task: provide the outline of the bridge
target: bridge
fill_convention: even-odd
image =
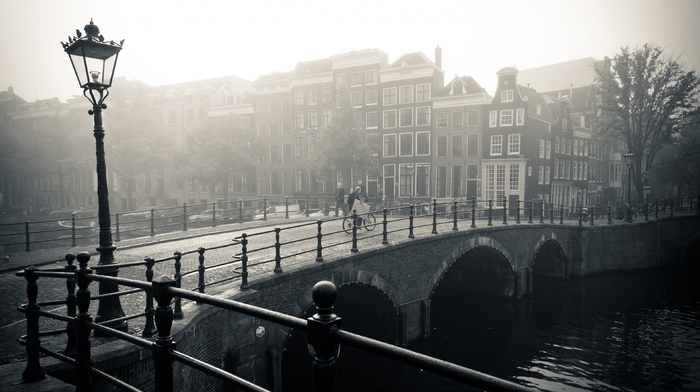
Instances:
[[[680,266],[697,257],[700,247],[700,215],[693,210],[673,216],[651,216],[633,223],[613,223],[609,216],[569,217],[541,214],[533,219],[533,209],[521,219],[505,215],[495,219],[491,210],[459,220],[456,209],[453,216],[438,216],[433,207],[433,214],[426,216],[396,216],[378,213],[375,231],[365,231],[354,225],[348,235],[340,228],[343,218],[304,222],[247,230],[228,244],[185,252],[159,259],[149,258],[140,263],[120,263],[123,273],[130,277],[137,271],[174,276],[182,287],[187,287],[185,274],[196,279],[195,291],[307,320],[318,313],[312,289],[317,281],[328,281],[338,288],[334,311],[344,320],[344,330],[352,331],[363,322],[371,327],[364,335],[400,347],[430,332],[430,306],[432,297],[440,290],[457,288],[514,299],[519,298],[533,291],[533,280],[540,276],[564,279],[614,271]],[[226,311],[216,306],[203,306],[199,300],[181,301],[175,298],[175,313],[183,318],[174,322],[171,336],[181,353],[194,353],[205,362],[222,364],[221,369],[274,390],[279,390],[284,370],[296,366],[291,353],[306,353],[305,331],[244,313]],[[143,388],[153,385],[153,359],[139,348],[118,340],[102,342],[93,348],[92,364],[128,384]],[[200,389],[213,387],[211,378],[191,367],[179,366],[173,376],[175,384]],[[130,320],[130,328],[147,336],[146,331],[153,326],[147,306],[145,321]],[[58,377],[70,379],[72,370],[58,362],[43,366]],[[217,251],[235,253],[231,260],[215,265],[205,263]],[[136,313],[144,308],[143,301],[137,301]]]

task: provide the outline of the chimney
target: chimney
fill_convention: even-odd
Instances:
[[[13,86],[10,85],[7,90],[11,95],[14,95],[14,90]]]
[[[438,68],[442,70],[442,50],[438,45],[435,49],[435,63]]]

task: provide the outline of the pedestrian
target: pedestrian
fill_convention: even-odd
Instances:
[[[347,213],[344,200],[345,200],[345,190],[342,186],[342,183],[338,183],[337,186],[337,191],[335,199],[335,216],[337,217],[339,213],[339,209],[341,211],[343,216],[347,215]]]
[[[351,191],[348,195],[347,202],[349,215],[353,213],[353,205],[356,199],[359,199],[359,195],[361,190],[358,186],[355,189]]]
[[[357,185],[360,189],[359,193],[358,194],[358,199],[362,200],[363,202],[367,202],[367,197],[364,185],[363,186],[363,181],[359,180]]]

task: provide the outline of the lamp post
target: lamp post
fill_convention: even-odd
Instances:
[[[76,29],[76,37],[69,37],[68,43],[61,43],[65,51],[69,56],[74,71],[84,95],[92,104],[92,109],[87,112],[94,117],[94,135],[96,143],[96,161],[99,228],[99,259],[98,266],[106,266],[97,270],[101,275],[118,276],[119,269],[115,264],[112,237],[109,206],[108,185],[106,170],[104,142],[104,129],[102,125],[102,110],[107,107],[104,101],[109,94],[108,88],[111,86],[118,56],[124,42],[105,41],[98,28],[92,21],[84,27],[85,35]],[[110,322],[125,316],[118,296],[108,296],[100,299],[97,315],[96,322],[107,322],[106,325],[122,331],[127,331],[128,327],[125,320]],[[99,282],[99,295],[114,293],[118,291],[118,285],[113,283]]]
[[[626,220],[627,222],[631,222],[631,170],[633,162],[634,153],[631,150],[627,153],[623,154],[623,157],[628,169],[628,184],[627,197]]]

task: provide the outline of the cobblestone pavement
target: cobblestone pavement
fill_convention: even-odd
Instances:
[[[205,266],[211,268],[222,263],[232,263],[221,268],[209,269],[205,272],[205,285],[225,279],[229,279],[225,284],[240,285],[240,279],[230,280],[241,263],[234,256],[240,254],[241,246],[235,239],[244,233],[248,236],[249,276],[271,271],[275,268],[275,227],[280,227],[281,257],[281,269],[304,262],[316,263],[318,226],[313,218],[296,217],[288,219],[264,222],[251,222],[196,229],[116,242],[115,258],[119,264],[142,261],[148,256],[154,260],[171,259],[154,264],[154,277],[175,275],[172,257],[175,251],[182,252],[181,273],[195,271],[199,265],[198,247],[204,248]],[[15,272],[33,264],[45,269],[65,266],[64,254],[91,251],[90,267],[96,266],[99,256],[94,250],[67,247],[35,251],[12,255],[9,260],[0,261],[0,283],[3,287],[0,305],[0,365],[26,360],[25,348],[17,343],[17,338],[26,333],[24,314],[17,311],[17,306],[27,302],[26,283],[23,278],[15,276]],[[342,218],[326,217],[322,226],[324,258],[351,253],[352,236],[342,231]],[[39,278],[39,301],[64,299],[67,293],[65,282],[57,279]],[[377,224],[373,231],[358,229],[358,247],[360,251],[383,247],[382,242],[382,216],[377,214]],[[389,216],[387,241],[392,244],[408,241],[408,217]],[[145,307],[145,293],[135,293],[121,298],[122,309],[126,315],[142,312]],[[416,238],[432,235],[432,216],[414,218],[414,234]],[[120,267],[119,277],[145,281],[145,266]],[[42,338],[42,346],[61,351],[65,344],[64,334],[54,338]],[[40,331],[65,328],[65,323],[41,317]],[[145,323],[144,316],[129,321],[129,332],[140,335]],[[199,276],[195,273],[183,277],[182,288],[196,289]],[[453,222],[449,219],[438,219],[438,232],[452,232]],[[458,222],[459,231],[472,230],[470,220],[462,220]],[[65,306],[54,306],[42,309],[65,315]],[[97,283],[92,283],[90,288],[93,295],[97,294]],[[485,220],[477,220],[477,227],[487,227]],[[94,318],[97,308],[94,301],[90,310]],[[566,224],[577,225],[578,221],[570,220]],[[497,220],[493,221],[494,226],[501,223]]]

